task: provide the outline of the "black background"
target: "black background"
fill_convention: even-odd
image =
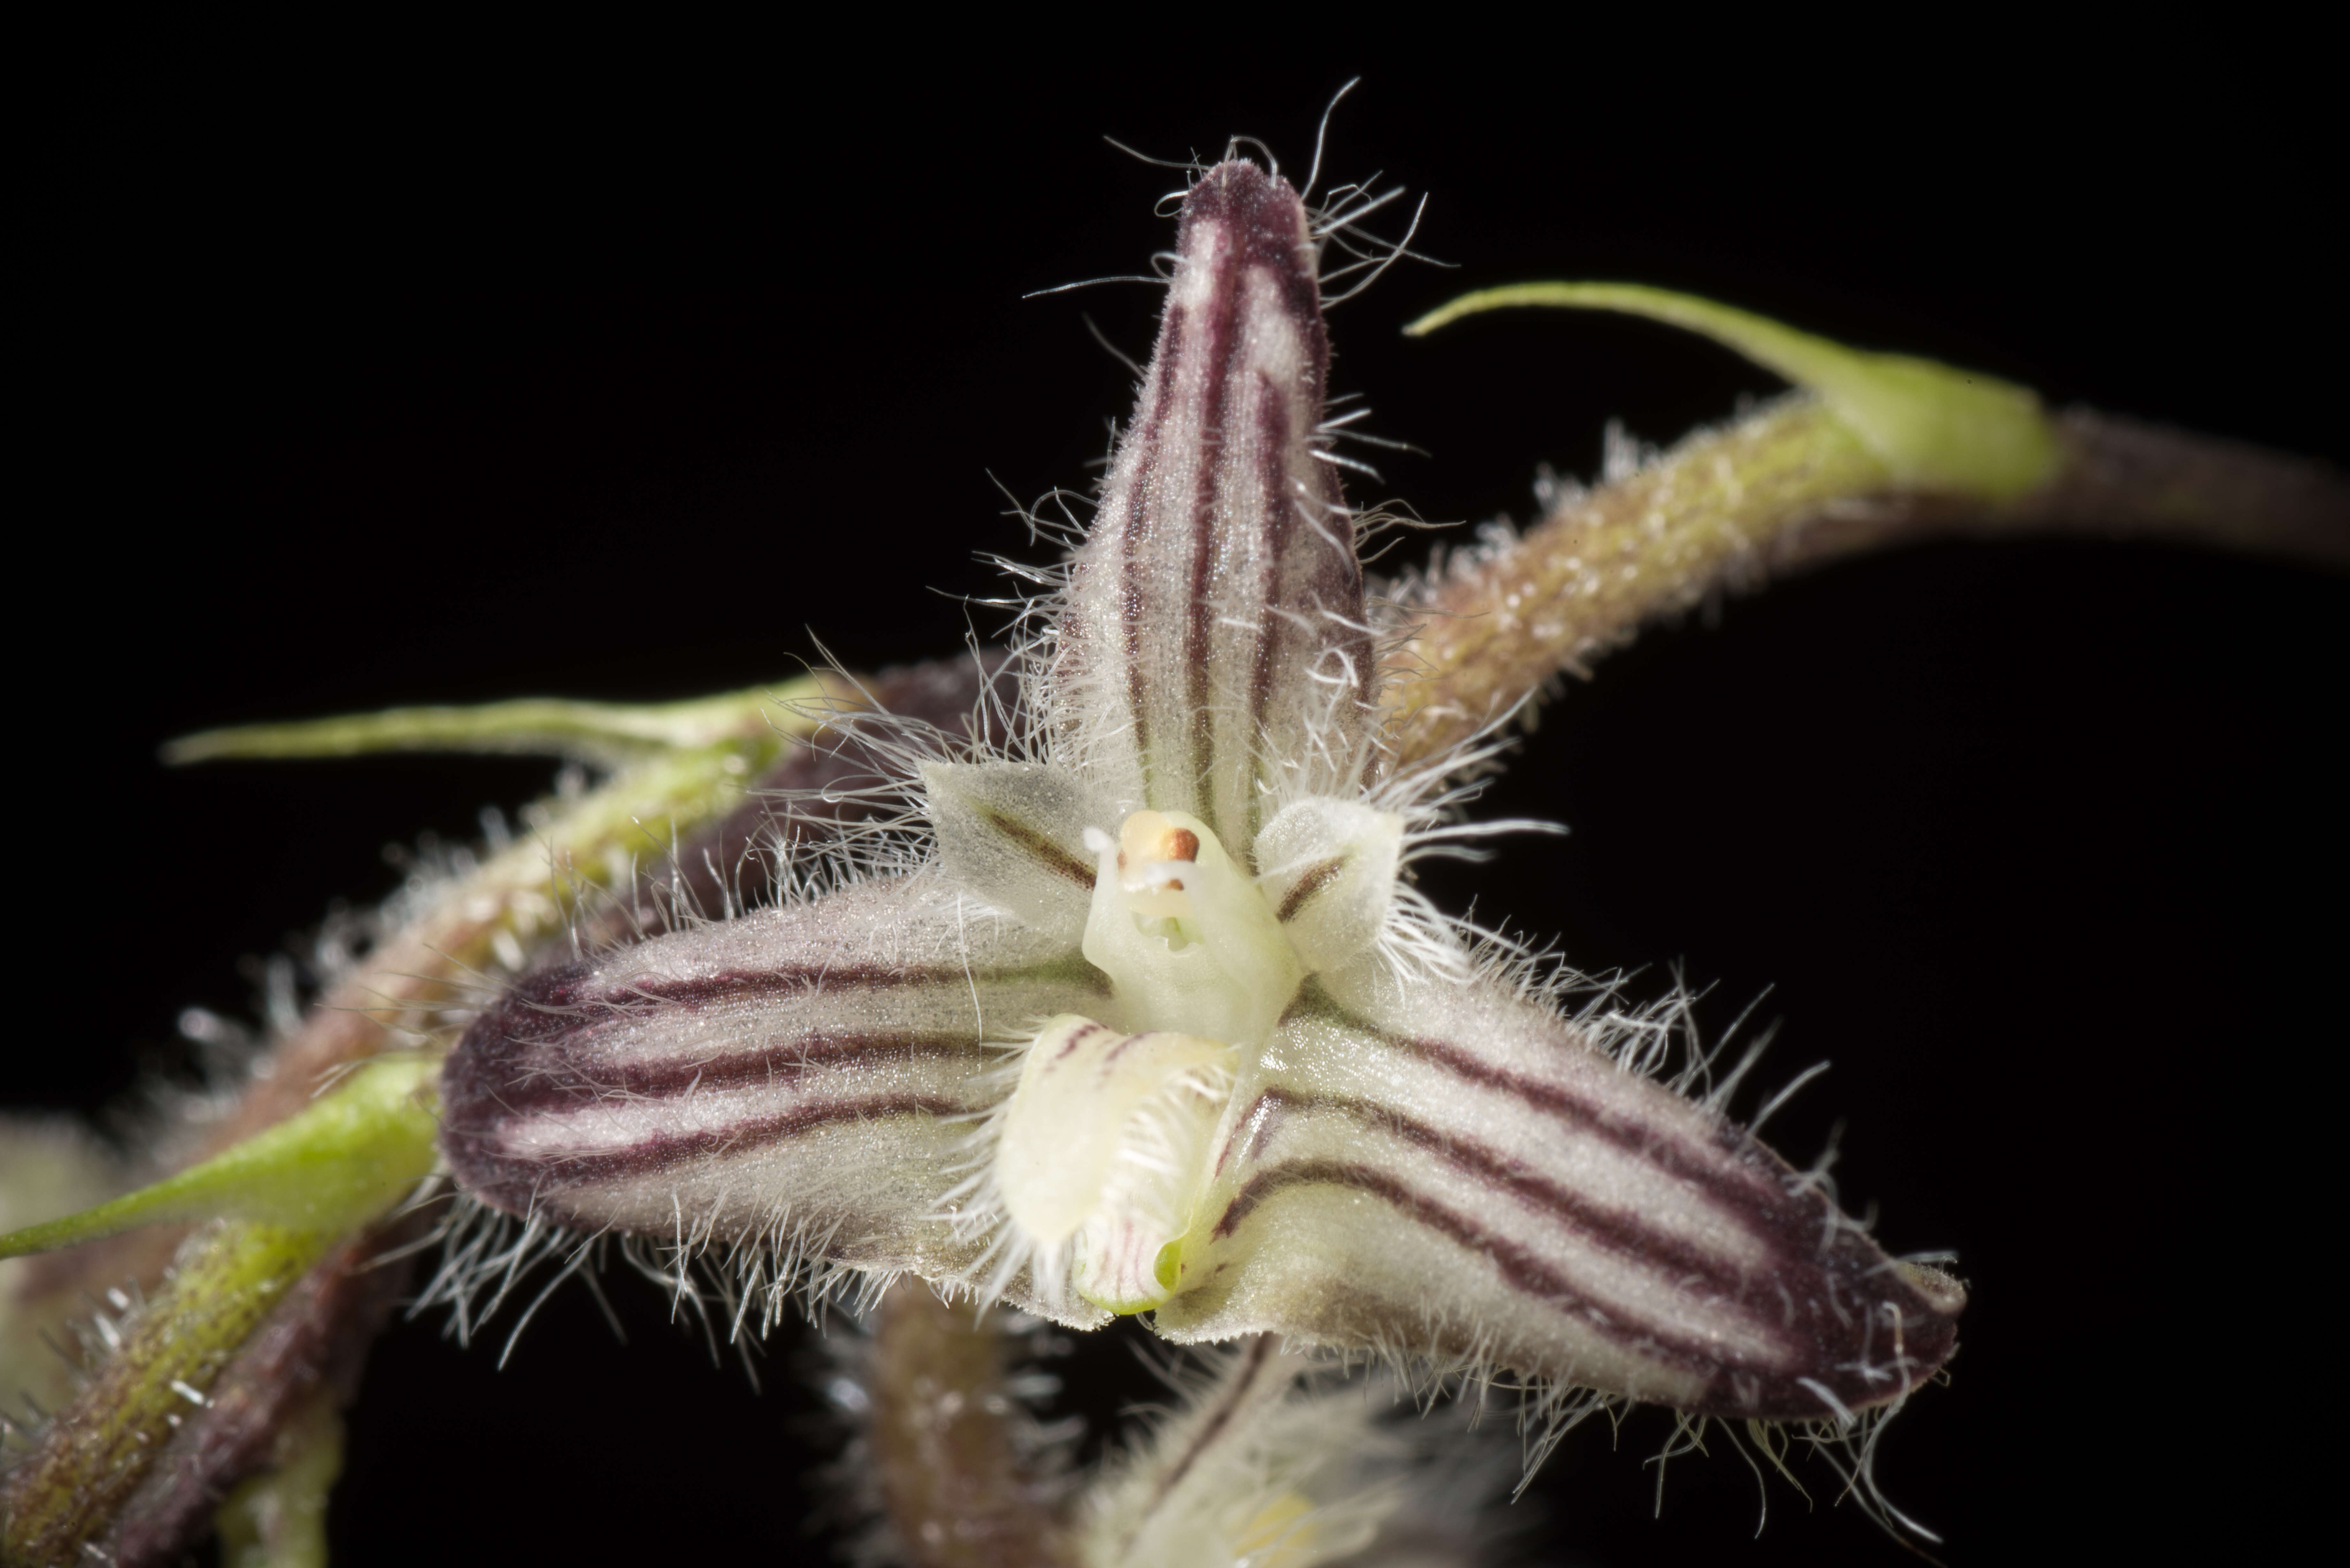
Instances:
[[[963,65],[911,63],[890,47],[723,38],[576,57],[473,41],[123,36],[57,64],[61,91],[21,147],[16,681],[23,977],[6,1089],[20,1105],[92,1109],[177,1064],[180,1007],[248,1008],[239,959],[397,879],[380,850],[543,790],[551,763],[418,760],[161,770],[156,742],[207,724],[535,692],[657,699],[774,679],[822,642],[854,667],[952,651],[993,579],[973,552],[1028,548],[999,496],[1086,483],[1129,383],[1080,319],[1140,358],[1156,296],[1132,285],[1024,301],[1027,290],[1139,267],[1172,232],[1151,206],[1178,182],[1098,139],[1178,159],[1247,130],[1302,170],[1323,101],[1352,73],[1370,78],[1336,119],[1328,167],[1432,192],[1419,244],[1460,270],[1405,266],[1334,316],[1336,389],[1367,392],[1379,431],[1431,454],[1383,460],[1388,489],[1432,520],[1528,514],[1534,462],[1590,474],[1607,417],[1660,441],[1776,384],[1710,346],[1636,322],[1522,314],[1407,343],[1398,327],[1460,288],[1545,276],[1626,277],[1706,292],[1855,342],[1942,357],[2099,406],[2343,460],[2336,169],[2289,69],[2194,38],[2153,54],[2022,45],[1691,59],[1680,21],[1646,36],[1509,38],[1451,63],[1405,45],[1217,40],[1178,26],[1147,46],[975,35]],[[1802,1161],[1843,1121],[1843,1191],[1897,1250],[1954,1246],[1976,1293],[1950,1387],[1921,1396],[1884,1448],[1886,1486],[1966,1563],[2043,1555],[2265,1557],[2322,1507],[2290,1424],[2334,1388],[2328,1141],[2345,845],[2334,739],[2350,656],[2342,578],[2189,550],[2025,544],[1923,548],[1837,567],[1647,639],[1550,708],[1491,805],[1570,823],[1439,888],[1654,994],[1680,963],[1718,1028],[1755,995],[1784,1027],[1762,1080],[1834,1060],[1771,1134]],[[770,1347],[763,1397],[665,1323],[657,1295],[624,1280],[625,1348],[577,1290],[556,1299],[504,1370],[411,1323],[378,1348],[333,1515],[338,1563],[814,1556],[801,1338]],[[1902,1557],[1810,1468],[1814,1511],[1781,1484],[1758,1542],[1752,1478],[1731,1456],[1677,1464],[1652,1521],[1655,1418],[1571,1444],[1541,1480],[1540,1560],[1891,1563]],[[1097,1412],[1146,1390],[1116,1345],[1080,1362]]]

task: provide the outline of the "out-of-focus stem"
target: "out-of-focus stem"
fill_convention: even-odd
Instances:
[[[410,924],[379,946],[349,977],[319,1000],[301,1029],[276,1050],[271,1074],[243,1099],[210,1142],[216,1150],[283,1119],[307,1098],[322,1073],[398,1044],[432,1042],[442,1009],[482,994],[485,976],[519,967],[540,944],[561,936],[583,896],[596,890],[626,890],[638,867],[659,864],[685,838],[741,804],[746,790],[787,748],[819,727],[809,713],[778,708],[756,695],[676,705],[706,727],[716,727],[709,713],[723,701],[733,704],[733,723],[715,740],[642,756],[445,891]],[[806,701],[835,700],[837,694],[809,681]],[[518,749],[561,749],[550,742]]]
[[[690,749],[755,736],[771,723],[788,729],[800,706],[847,698],[849,682],[827,675],[673,703],[629,705],[543,697],[471,706],[412,707],[290,722],[252,725],[199,732],[168,742],[161,753],[166,763],[348,756],[388,752],[454,752],[568,755],[615,765],[654,753]]]
[[[42,1444],[0,1483],[0,1531],[9,1562],[44,1567],[84,1561],[83,1545],[97,1542],[179,1428],[205,1411],[211,1388],[254,1329],[336,1238],[233,1220],[210,1226],[189,1237],[161,1290],[123,1327],[120,1343],[70,1406],[53,1417]]]
[[[878,1309],[867,1391],[873,1405],[868,1437],[875,1473],[889,1518],[910,1561],[924,1568],[1059,1568],[1076,1559],[1038,1480],[1026,1471],[1010,1424],[1017,1412],[1004,1386],[1003,1339],[998,1328],[975,1321],[973,1307],[945,1303],[921,1282],[909,1280],[893,1286]]]
[[[340,1471],[343,1454],[343,1423],[331,1390],[315,1397],[275,1436],[272,1467],[240,1484],[214,1513],[224,1568],[328,1568],[326,1516],[330,1490]]]
[[[355,1395],[369,1343],[408,1283],[408,1259],[381,1260],[418,1237],[421,1216],[411,1216],[350,1237],[226,1220],[197,1232],[183,1244],[176,1267],[150,1300],[114,1327],[119,1347],[96,1367],[85,1388],[41,1430],[39,1447],[0,1483],[0,1533],[9,1564],[103,1561],[131,1568],[177,1562],[237,1482],[265,1468],[289,1473],[279,1501],[330,1481],[332,1467],[315,1449],[339,1430],[334,1414]]]
[[[1415,606],[1421,626],[1402,654],[1408,677],[1389,690],[1401,761],[1440,756],[1562,672],[1580,674],[1652,618],[1688,608],[1714,592],[1752,590],[1773,576],[1851,554],[1943,536],[1994,537],[2052,533],[2198,543],[2350,566],[2350,485],[2323,464],[2081,410],[2053,417],[2059,457],[2050,476],[2008,501],[1910,486],[1822,398],[1798,392],[1726,428],[1698,432],[1635,474],[1566,500],[1512,545],[1438,574]]]
[[[442,1046],[445,1012],[487,992],[489,976],[521,964],[546,941],[562,939],[582,895],[598,888],[625,888],[637,865],[657,863],[679,839],[730,812],[787,742],[783,736],[754,736],[650,758],[629,767],[531,836],[490,857],[473,876],[452,883],[408,924],[381,941],[352,972],[321,996],[295,1032],[276,1042],[263,1073],[182,1158],[187,1165],[212,1158],[307,1109],[326,1076],[344,1065],[406,1046]],[[48,1298],[155,1278],[179,1239],[174,1231],[152,1228],[45,1259],[34,1290]]]
[[[380,1316],[374,1300],[390,1272],[362,1271],[370,1243],[310,1214],[297,1230],[245,1221],[211,1226],[181,1241],[173,1266],[79,1396],[40,1428],[32,1451],[10,1471],[4,1490],[9,1563],[73,1560],[82,1542],[98,1542],[129,1561],[179,1552],[229,1487],[268,1460],[272,1436],[326,1366],[356,1367]],[[598,888],[627,892],[633,874],[734,811],[790,746],[817,731],[825,711],[864,705],[852,685],[826,679],[786,692],[806,706],[782,709],[764,691],[641,711],[567,704],[567,721],[640,743],[632,759],[600,787],[541,818],[534,831],[443,890],[315,1005],[299,1029],[280,1040],[236,1104],[182,1159],[204,1160],[315,1109],[312,1096],[333,1070],[403,1045],[438,1045],[446,1013],[484,989],[484,974],[521,966],[543,943],[562,938],[582,893]],[[432,744],[491,750],[501,727],[515,728],[517,749],[589,750],[530,704],[478,723],[413,712],[276,731],[214,734],[190,755],[298,754]],[[179,1236],[161,1226],[38,1260],[37,1295],[54,1301],[158,1275]],[[402,1186],[413,1174],[407,1147],[393,1171],[371,1143],[355,1154],[369,1165],[306,1192]],[[231,1410],[198,1402],[232,1363]]]
[[[1984,516],[1977,526],[1988,533],[2033,529],[2206,545],[2350,570],[2350,485],[2339,472],[2322,462],[2077,407],[2053,416],[2063,456],[2054,476],[2012,505]]]
[[[1203,1490],[1213,1496],[1212,1485],[1187,1487],[1187,1482],[1205,1482],[1213,1467],[1207,1459],[1221,1448],[1245,1448],[1265,1410],[1279,1405],[1297,1380],[1299,1362],[1284,1354],[1274,1336],[1265,1333],[1241,1341],[1220,1378],[1174,1420],[1156,1434],[1150,1447],[1133,1459],[1119,1489],[1131,1494],[1131,1515],[1119,1521],[1116,1550],[1121,1557],[1165,1511],[1200,1502],[1195,1493]]]

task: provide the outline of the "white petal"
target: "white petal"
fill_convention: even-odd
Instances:
[[[1262,871],[1263,894],[1309,973],[1339,968],[1371,947],[1388,918],[1399,867],[1405,826],[1402,816],[1353,801],[1316,795],[1285,807],[1258,837],[1254,857]]]
[[[1005,763],[925,763],[920,770],[947,878],[965,892],[1038,929],[1075,943],[1084,929],[1095,881],[1096,857],[1085,846],[1086,829],[1116,826],[1116,808],[1098,804],[1080,774],[1039,764]]]

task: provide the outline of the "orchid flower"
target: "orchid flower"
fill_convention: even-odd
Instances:
[[[901,1548],[917,1560],[1301,1567],[1357,1552],[1403,1504],[1395,1477],[1437,1467],[1335,1379],[1374,1357],[1418,1382],[1533,1388],[1531,1459],[1589,1412],[1636,1400],[1679,1411],[1690,1442],[1720,1420],[1777,1464],[1789,1424],[1821,1440],[1869,1433],[1953,1355],[1965,1290],[1934,1261],[1887,1257],[1816,1172],[1791,1168],[1725,1110],[1752,1055],[1717,1081],[1702,1055],[1664,1078],[1659,1019],[1637,1016],[1521,940],[1440,913],[1414,885],[1416,865],[1530,825],[1466,819],[1503,727],[1536,685],[1711,587],[1920,531],[2114,524],[2339,561],[2343,490],[2319,467],[2083,412],[2051,418],[2027,390],[1896,356],[1857,354],[1725,307],[1628,286],[1547,285],[1469,296],[1438,316],[1522,304],[1640,311],[1711,334],[1787,374],[1802,392],[1557,504],[1534,531],[1371,594],[1359,551],[1382,519],[1349,507],[1326,397],[1323,261],[1372,202],[1316,211],[1274,171],[1227,160],[1189,183],[1158,343],[1087,527],[1023,610],[1021,645],[936,684],[978,707],[956,724],[921,672],[862,684],[843,675],[652,710],[536,701],[193,737],[178,754],[302,754],[416,743],[546,748],[613,766],[610,782],[386,912],[372,951],[282,1037],[195,1157],[151,1185],[0,1238],[4,1258],[164,1223],[142,1251],[54,1273],[48,1301],[107,1269],[161,1281],[151,1303],[109,1294],[91,1373],[0,1483],[0,1532],[26,1561],[166,1562],[208,1526],[281,1563],[323,1560],[322,1511],[356,1366],[427,1237],[416,1192],[457,1197],[424,1303],[449,1302],[462,1338],[534,1262],[626,1237],[675,1273],[713,1258],[742,1314],[845,1298],[871,1324],[863,1443]],[[1000,1352],[1021,1325],[1097,1328],[1121,1316],[1193,1346],[1184,1405],[1063,1507],[1035,1480]],[[780,846],[777,898],[744,911],[721,878],[645,919],[629,853],[691,836],[732,858],[745,816],[812,835]],[[742,794],[760,779],[795,788],[778,811]]]
[[[1443,784],[1466,757],[1396,769],[1388,733],[1391,686],[1327,434],[1315,219],[1287,183],[1245,161],[1225,161],[1190,188],[1157,347],[1087,534],[1021,655],[1027,686],[1009,746],[920,764],[906,789],[910,831],[853,881],[742,919],[660,938],[530,977],[479,1018],[444,1069],[442,1147],[462,1187],[508,1213],[573,1229],[770,1247],[813,1268],[920,1276],[1085,1328],[1140,1312],[1170,1340],[1215,1343],[1262,1332],[1348,1353],[1388,1350],[1738,1419],[1839,1419],[1905,1397],[1950,1356],[1965,1293],[1947,1272],[1887,1258],[1824,1192],[1719,1112],[1638,1072],[1604,1023],[1567,1012],[1538,963],[1434,913],[1408,879],[1411,861],[1457,840]]]

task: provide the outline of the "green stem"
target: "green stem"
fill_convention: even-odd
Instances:
[[[1421,622],[1401,661],[1413,673],[1388,696],[1400,763],[1442,756],[1563,673],[1582,674],[1649,620],[1841,556],[1942,536],[1996,537],[2054,532],[2199,543],[2350,566],[2350,485],[2325,465],[2078,409],[2051,415],[2030,390],[1922,359],[1856,350],[1712,302],[1631,285],[1558,283],[1490,290],[1464,296],[1408,327],[1415,336],[1478,311],[1525,305],[1609,309],[1641,315],[1706,333],[1805,388],[1727,427],[1696,432],[1655,462],[1592,493],[1574,492],[1515,543],[1436,571],[1412,602]]]
[[[306,1231],[338,1234],[379,1215],[432,1169],[434,1163],[436,1060],[413,1056],[377,1060],[355,1072],[346,1083],[301,1111],[208,1160],[90,1210],[0,1236],[0,1259],[97,1240],[143,1224],[234,1216]]]
[[[203,1411],[208,1391],[250,1334],[287,1291],[338,1240],[336,1236],[242,1221],[221,1221],[189,1238],[160,1292],[120,1329],[120,1345],[98,1368],[73,1404],[52,1418],[38,1447],[0,1482],[0,1535],[8,1563],[31,1565],[78,1564],[115,1523],[116,1514],[180,1426]]]
[[[276,1436],[275,1466],[241,1483],[216,1511],[222,1568],[327,1568],[328,1558],[326,1517],[330,1490],[341,1471],[345,1433],[333,1390],[325,1390],[309,1401]]]
[[[309,721],[252,725],[203,732],[171,742],[161,752],[166,763],[332,757],[402,751],[497,753],[571,756],[613,765],[660,751],[702,747],[774,729],[777,733],[806,734],[830,707],[855,700],[849,682],[829,676],[812,676],[788,682],[665,704],[625,704],[546,698],[525,699],[475,706],[409,707]]]

